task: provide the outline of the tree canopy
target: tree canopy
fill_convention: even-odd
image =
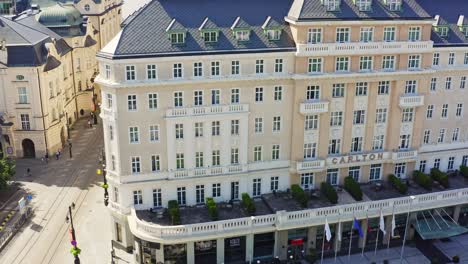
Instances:
[[[14,160],[3,158],[4,159],[0,159],[0,190],[6,189],[8,187],[8,183],[11,179],[12,177],[15,173],[15,169],[16,165]]]

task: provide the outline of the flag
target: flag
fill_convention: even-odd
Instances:
[[[386,235],[385,224],[384,218],[382,212],[380,214],[380,221],[379,225],[380,229],[383,233],[385,235]]]
[[[341,223],[342,222],[339,222],[338,226],[338,230],[337,237],[338,241],[341,241],[342,239]]]
[[[353,226],[357,231],[358,231],[359,235],[361,238],[364,237],[363,232],[359,223],[357,219],[355,218],[354,217]]]
[[[395,215],[393,215],[391,226],[391,236],[393,237],[395,236],[394,232],[396,228],[395,217]]]
[[[329,224],[328,223],[327,219],[326,218],[325,228],[326,240],[329,242],[330,241],[332,236]]]

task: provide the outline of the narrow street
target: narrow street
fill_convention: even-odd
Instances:
[[[34,214],[21,230],[0,254],[0,263],[18,264],[23,263],[73,263],[73,257],[70,252],[71,246],[70,242],[69,225],[65,220],[68,210],[68,206],[74,203],[73,216],[78,246],[83,251],[80,255],[81,263],[110,263],[111,232],[109,225],[110,221],[107,210],[103,203],[103,191],[99,184],[103,180],[96,175],[96,170],[99,166],[99,157],[103,144],[102,128],[100,124],[92,128],[86,128],[86,120],[79,120],[71,131],[73,159],[69,158],[69,148],[63,150],[62,157],[58,160],[52,157],[47,165],[39,160],[30,160],[22,159],[17,161],[17,174],[16,181],[22,183],[27,193],[32,194],[33,198],[31,204]],[[31,168],[32,176],[28,178],[25,174],[27,168]],[[128,263],[128,261],[122,261],[116,263]],[[124,253],[117,251],[118,256]]]

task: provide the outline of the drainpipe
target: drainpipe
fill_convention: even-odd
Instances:
[[[47,154],[48,152],[48,144],[46,132],[45,119],[44,113],[42,96],[41,85],[40,80],[39,69],[38,67],[36,68],[37,74],[37,79],[38,83],[40,100],[40,105],[42,118],[43,128],[44,138],[46,150]]]
[[[73,83],[74,93],[75,109],[76,113],[75,118],[78,119],[79,115],[78,105],[77,102],[77,95],[76,86],[75,73],[74,60],[73,53],[75,50],[76,49],[72,47],[71,55],[72,73]],[[68,120],[68,118],[66,123],[69,124]]]

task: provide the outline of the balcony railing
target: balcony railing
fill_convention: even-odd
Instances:
[[[360,42],[338,43],[328,43],[306,44],[297,44],[297,56],[315,56],[328,55],[333,56],[337,55],[362,54],[387,54],[393,53],[398,54],[419,52],[417,53],[427,52],[431,52],[433,45],[433,41],[421,41],[417,42]]]
[[[327,101],[313,100],[311,101],[306,101],[300,104],[300,113],[303,114],[309,114],[324,113],[328,112],[329,106],[329,102]]]
[[[166,117],[170,118],[183,117],[193,116],[208,115],[215,114],[238,113],[244,113],[249,111],[249,104],[231,104],[229,105],[219,105],[192,107],[171,108],[166,111]]]
[[[396,151],[392,153],[392,158],[394,161],[409,160],[415,160],[417,157],[418,152],[415,150],[396,150]]]
[[[188,169],[182,170],[177,170],[169,172],[168,179],[180,179],[196,177],[209,176],[224,174],[228,174],[246,172],[248,168],[246,165],[239,164],[237,165],[233,165],[216,167]]]
[[[424,97],[423,95],[415,94],[412,94],[408,95],[404,95],[400,96],[400,101],[399,103],[400,107],[414,107],[423,106],[424,104]]]
[[[296,165],[297,172],[298,171],[311,170],[319,170],[324,169],[325,165],[325,160],[319,159],[315,160],[308,160],[298,161]]]
[[[413,201],[410,197],[406,197],[364,202],[320,208],[288,212],[284,211],[278,211],[274,214],[265,215],[227,220],[176,226],[164,226],[143,221],[137,217],[135,209],[132,209],[128,217],[129,225],[133,233],[139,237],[143,237],[149,241],[156,242],[170,243],[175,242],[179,239],[189,238],[198,240],[211,239],[218,237],[236,235],[242,235],[254,232],[259,233],[271,231],[292,229],[310,226],[323,225],[326,219],[331,223],[352,221],[355,216],[358,219],[364,219],[367,217],[379,217],[380,213],[386,216],[397,214],[407,213],[410,205],[413,211],[419,211],[463,204],[468,200],[468,188],[425,194],[415,195]]]

